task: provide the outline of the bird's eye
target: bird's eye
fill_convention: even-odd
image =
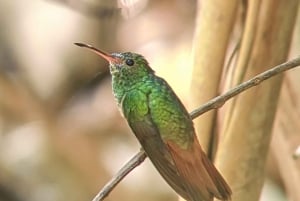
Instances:
[[[129,66],[133,66],[134,64],[134,60],[132,59],[128,59],[124,62]]]

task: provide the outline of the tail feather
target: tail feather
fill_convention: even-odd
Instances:
[[[219,172],[209,160],[205,154],[202,150],[200,144],[195,137],[193,145],[187,149],[182,149],[176,144],[170,141],[166,142],[170,151],[172,157],[176,165],[177,170],[179,174],[183,179],[185,188],[190,196],[190,201],[211,201],[215,197],[221,200],[225,201],[230,200],[231,194],[230,188]]]
[[[210,176],[210,177],[213,181],[219,193],[218,195],[215,195],[217,198],[225,201],[230,200],[232,192],[229,186],[219,172],[205,154],[204,152],[202,155],[202,158],[203,164],[206,169],[206,170]]]

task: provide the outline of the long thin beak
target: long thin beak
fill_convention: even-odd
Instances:
[[[88,44],[80,43],[73,43],[76,45],[80,47],[83,47],[88,49],[100,56],[106,60],[110,63],[120,63],[121,61],[120,59],[109,54],[92,46]]]

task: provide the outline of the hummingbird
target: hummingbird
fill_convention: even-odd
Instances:
[[[202,149],[196,136],[192,119],[183,104],[167,82],[162,78],[156,75],[154,71],[149,65],[147,61],[142,55],[130,52],[109,54],[90,45],[81,43],[75,43],[75,45],[89,49],[109,62],[109,69],[112,76],[112,88],[114,96],[123,116],[125,117],[129,126],[138,140],[146,154],[160,174],[164,179],[180,196],[189,201],[211,201],[215,197],[221,200],[230,200],[232,192],[229,186]]]

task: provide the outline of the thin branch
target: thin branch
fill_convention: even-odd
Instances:
[[[249,80],[244,82],[239,85],[228,91],[224,94],[216,97],[212,99],[198,108],[191,112],[190,115],[193,119],[210,110],[219,108],[224,105],[227,100],[233,97],[250,88],[255,86],[268,79],[283,72],[300,65],[300,56],[298,56],[298,57],[287,62],[274,67],[256,76]]]
[[[136,167],[142,163],[146,158],[147,157],[144,151],[142,150],[139,152],[128,161],[118,172],[101,190],[94,198],[92,201],[100,201],[104,200],[104,198],[108,196],[111,191],[117,186],[120,181]]]
[[[224,105],[227,100],[239,94],[248,89],[257,85],[270,78],[283,72],[296,67],[300,65],[300,55],[298,57],[287,62],[274,67],[260,74],[228,91],[224,94],[216,97],[212,99],[200,107],[196,109],[190,113],[191,118],[193,119],[210,110],[219,108]],[[101,190],[92,201],[100,201],[104,200],[120,181],[136,167],[144,161],[147,156],[143,150],[138,153],[123,166],[119,171]]]

